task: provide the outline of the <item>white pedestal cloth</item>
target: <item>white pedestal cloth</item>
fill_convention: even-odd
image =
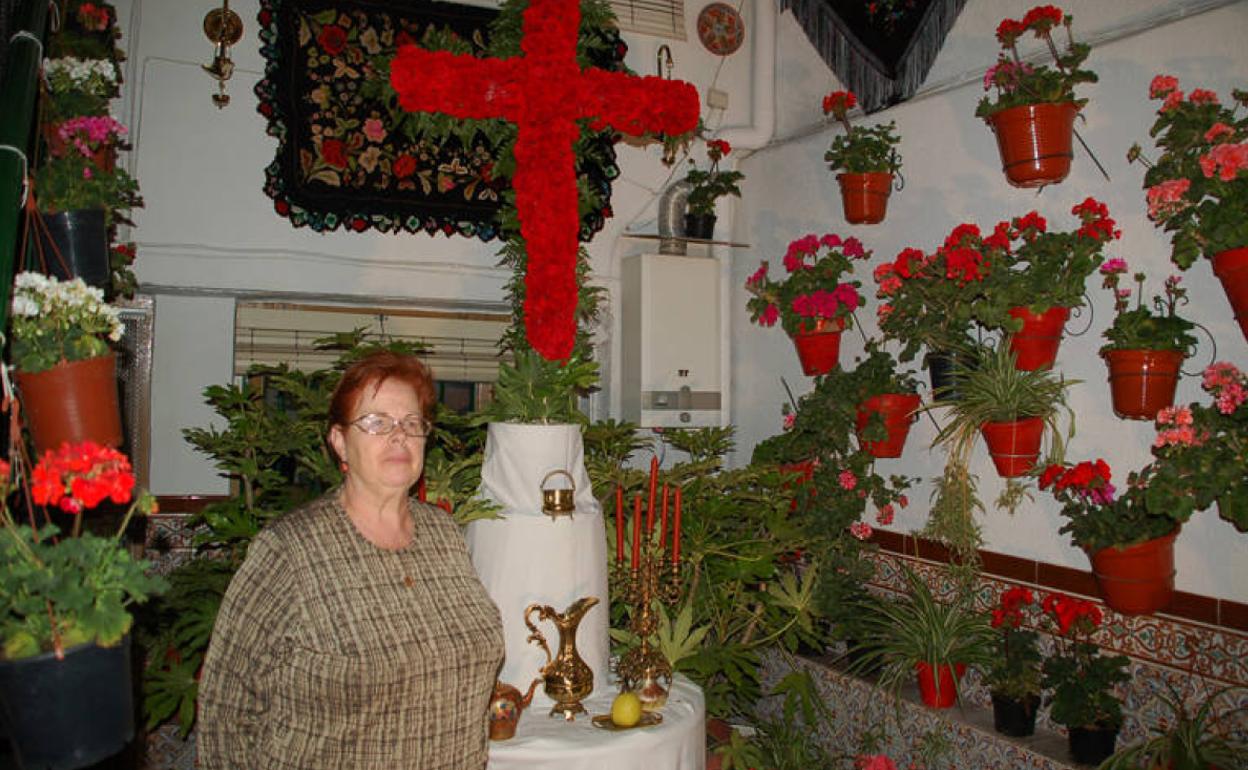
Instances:
[[[657,726],[612,732],[593,726],[589,716],[578,716],[574,723],[547,716],[547,712],[534,706],[523,712],[515,737],[509,740],[491,742],[487,770],[703,770],[705,766],[705,710],[703,694],[699,688],[683,676],[677,676],[667,703],[662,710],[663,722]],[[616,690],[609,686],[601,689],[585,704],[590,716],[609,713]]]
[[[500,680],[525,690],[547,658],[539,645],[529,643],[522,613],[532,603],[548,605],[561,614],[578,598],[595,595],[600,602],[583,617],[576,636],[577,651],[594,673],[595,693],[602,692],[608,678],[608,598],[605,531],[600,508],[594,497],[585,467],[580,426],[571,425],[490,424],[484,454],[480,495],[503,505],[503,519],[471,522],[465,536],[477,573],[502,614],[506,652]],[[575,481],[575,514],[553,520],[542,512],[541,481],[551,470],[566,469]],[[559,634],[553,622],[538,622],[536,612],[532,618],[547,640],[553,655],[558,653]],[[540,684],[529,711],[545,715],[552,704]],[[567,488],[567,478],[559,474],[548,482],[548,488]]]

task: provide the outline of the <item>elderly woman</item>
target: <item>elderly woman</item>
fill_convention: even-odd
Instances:
[[[274,522],[256,536],[222,603],[205,662],[199,690],[199,766],[205,770],[334,769],[387,769],[484,768],[487,758],[487,706],[504,651],[499,612],[476,577],[459,529],[443,510],[408,497],[421,472],[434,401],[433,384],[425,367],[415,358],[382,351],[362,359],[347,369],[331,400],[328,438],[345,474],[341,487]]]

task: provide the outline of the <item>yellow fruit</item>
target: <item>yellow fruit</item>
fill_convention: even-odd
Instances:
[[[642,715],[642,707],[641,700],[635,692],[621,692],[613,701],[611,709],[611,719],[614,724],[621,727],[630,727],[637,724],[640,720]]]

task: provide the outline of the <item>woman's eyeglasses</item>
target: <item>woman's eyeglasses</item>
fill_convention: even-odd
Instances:
[[[397,428],[401,428],[405,435],[412,438],[420,438],[427,437],[432,429],[431,423],[423,418],[416,415],[408,415],[400,419],[381,413],[370,413],[361,416],[350,423],[368,435],[378,435],[383,436],[390,435]]]

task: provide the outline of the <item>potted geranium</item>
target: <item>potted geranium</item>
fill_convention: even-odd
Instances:
[[[1025,609],[1035,604],[1031,589],[1019,586],[1003,591],[997,606],[992,609],[990,626],[998,631],[992,663],[986,673],[986,682],[990,688],[994,717],[994,727],[997,732],[1014,737],[1031,736],[1034,732],[1036,714],[1041,700],[1041,673],[1042,657],[1039,650],[1037,632],[1023,628]]]
[[[773,281],[769,275],[769,261],[763,261],[759,269],[747,279],[745,287],[753,296],[746,302],[752,321],[766,327],[774,326],[777,320],[794,341],[805,374],[812,376],[826,373],[838,364],[841,331],[852,326],[852,312],[865,303],[858,291],[861,284],[855,280],[841,280],[853,271],[853,259],[869,260],[871,252],[865,250],[857,238],[851,237],[843,240],[837,234],[810,234],[790,242],[783,260],[787,275],[782,281]]]
[[[1054,721],[1067,727],[1070,753],[1077,762],[1096,765],[1113,753],[1117,735],[1123,721],[1122,702],[1113,692],[1114,686],[1130,679],[1126,669],[1130,660],[1125,656],[1103,656],[1092,638],[1103,619],[1101,611],[1094,603],[1060,594],[1048,594],[1041,606],[1058,633],[1055,651],[1044,663],[1044,687],[1053,690],[1049,714]]]
[[[1213,272],[1220,278],[1244,334],[1248,337],[1248,219],[1242,215],[1248,208],[1248,118],[1238,112],[1248,101],[1248,91],[1233,90],[1233,103],[1222,106],[1215,92],[1197,88],[1185,96],[1174,76],[1157,75],[1150,84],[1150,98],[1163,101],[1150,132],[1161,152],[1155,163],[1149,163],[1135,144],[1127,154],[1130,161],[1140,160],[1149,166],[1144,177],[1149,219],[1171,235],[1171,260],[1184,271],[1202,254],[1212,262]]]
[[[1157,431],[1153,451],[1156,458],[1148,503],[1151,510],[1162,512],[1173,510],[1175,515],[1186,515],[1216,504],[1220,516],[1242,532],[1248,531],[1248,405],[1248,376],[1229,362],[1216,362],[1203,371],[1202,386],[1212,399],[1210,404],[1193,403],[1184,407],[1162,409],[1156,417]]]
[[[122,434],[115,373],[115,356],[109,344],[118,342],[125,331],[116,309],[104,302],[101,290],[86,286],[80,278],[65,282],[36,273],[25,272],[17,274],[11,310],[11,354],[27,424],[36,447],[41,451],[59,446],[63,442],[93,441],[113,447],[121,443]]]
[[[1083,305],[1086,281],[1104,261],[1106,244],[1122,235],[1104,204],[1090,197],[1072,208],[1071,213],[1079,218],[1079,227],[1072,231],[1050,231],[1046,219],[1034,211],[1012,220],[1008,230],[1009,243],[1004,249],[996,242],[987,258],[998,263],[987,279],[984,300],[976,305],[976,318],[983,326],[1008,332],[1010,348],[1017,354],[1017,365],[1024,370],[1050,366],[1054,363],[1064,327],[1072,309]],[[1000,225],[994,235],[1003,232]]]
[[[850,91],[835,91],[824,97],[822,105],[825,116],[830,116],[844,126],[844,133],[835,137],[824,157],[831,171],[838,172],[837,179],[841,189],[845,220],[851,224],[876,224],[884,219],[895,175],[900,171],[901,159],[895,148],[901,139],[894,133],[895,121],[866,128],[852,126],[848,118],[848,110],[856,105],[856,96]]]
[[[999,229],[985,239],[975,224],[961,224],[954,229],[939,248],[929,255],[916,248],[904,248],[892,262],[886,262],[876,267],[873,276],[877,284],[877,318],[884,337],[902,342],[899,358],[903,362],[912,360],[922,345],[927,349],[925,363],[930,371],[932,389],[939,398],[955,398],[951,373],[954,360],[970,365],[968,353],[974,346],[970,333],[976,307],[984,298],[984,282],[994,266],[985,253],[991,248],[1004,248],[1008,243],[1008,234]]]
[[[118,751],[133,735],[129,642],[132,617],[128,608],[165,589],[163,578],[147,575],[148,564],[135,560],[120,540],[133,513],[154,513],[156,500],[146,492],[136,494],[129,460],[116,450],[87,442],[63,445],[42,455],[24,490],[34,504],[51,507],[74,518],[68,537],[51,524],[22,524],[5,503],[0,502],[0,698],[19,765],[26,767],[86,767]],[[106,500],[118,505],[130,504],[115,535],[104,537],[83,530],[83,515]],[[5,500],[19,482],[12,478],[9,463],[0,459],[0,494]],[[47,512],[38,519],[50,522]]]
[[[985,73],[984,91],[996,90],[995,98],[986,95],[980,102],[975,113],[991,126],[997,138],[1003,169],[1011,185],[1024,188],[1039,187],[1060,182],[1068,175],[1072,157],[1073,119],[1088,100],[1075,97],[1075,88],[1078,84],[1097,82],[1097,75],[1081,68],[1090,51],[1089,45],[1075,42],[1071,33],[1071,17],[1055,6],[1043,5],[1030,9],[1021,20],[1005,19],[997,26],[996,37],[1002,49],[995,65]],[[1018,52],[1018,40],[1029,31],[1044,42],[1052,58],[1053,66],[1025,64]],[[1052,34],[1059,25],[1066,28],[1066,46],[1060,52]]]
[[[1048,489],[1062,505],[1061,515],[1068,520],[1058,532],[1070,535],[1072,543],[1087,554],[1102,596],[1110,607],[1126,615],[1150,614],[1169,605],[1173,595],[1174,567],[1173,544],[1182,523],[1190,517],[1191,511],[1174,505],[1150,506],[1147,499],[1153,469],[1130,474],[1124,490],[1118,490],[1112,482],[1112,469],[1103,459],[1068,465],[1054,463],[1045,468],[1039,479],[1040,489]]]
[[[1144,304],[1144,273],[1136,273],[1133,277],[1137,284],[1135,306],[1131,307],[1131,288],[1120,287],[1120,278],[1128,269],[1123,259],[1110,259],[1102,265],[1103,287],[1113,293],[1115,314],[1114,323],[1102,334],[1108,341],[1099,351],[1108,366],[1113,407],[1116,415],[1129,419],[1154,419],[1161,408],[1172,405],[1183,361],[1198,341],[1190,332],[1196,326],[1176,313],[1177,305],[1187,303],[1187,290],[1180,286],[1180,276],[1169,276],[1164,283],[1164,298],[1156,295],[1151,302],[1156,311]]]
[[[917,392],[917,383],[911,372],[900,369],[897,361],[874,341],[869,341],[866,346],[867,357],[859,361],[854,371],[857,408],[855,418],[855,429],[860,446],[876,458],[900,458],[911,424],[915,421],[921,402]]]
[[[44,103],[45,139],[53,150],[59,140],[57,130],[63,121],[76,116],[108,115],[108,101],[118,96],[120,78],[118,65],[110,59],[83,59],[68,56],[45,61],[44,70],[48,86],[48,97]]]
[[[691,168],[684,180],[692,186],[686,200],[685,237],[708,239],[712,237],[716,220],[714,208],[717,199],[727,195],[740,196],[739,182],[745,177],[740,171],[719,171],[719,162],[731,152],[731,146],[726,140],[716,139],[707,142],[707,152],[711,167],[705,171],[699,170],[691,159]]]

